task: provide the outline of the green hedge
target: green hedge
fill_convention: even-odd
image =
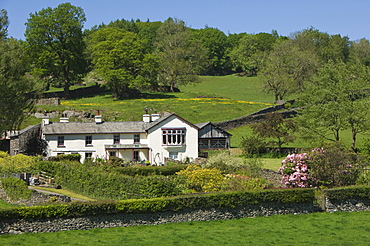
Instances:
[[[167,176],[171,175],[175,175],[175,173],[187,168],[188,165],[171,165],[167,166],[135,166],[121,167],[117,167],[115,170],[119,173],[124,175],[133,176],[143,176],[162,175]]]
[[[9,198],[13,201],[17,201],[21,199],[30,199],[30,198],[32,194],[32,190],[28,189],[26,182],[18,178],[12,177],[7,177],[1,179],[2,186],[6,193]]]
[[[328,199],[333,200],[357,199],[361,199],[370,200],[370,186],[350,186],[348,187],[344,187],[326,190],[323,191],[324,194]]]
[[[261,204],[265,203],[284,204],[304,203],[309,204],[313,204],[315,198],[314,189],[284,189],[282,190],[268,190],[249,192],[238,192],[218,193],[161,198],[145,199],[125,200],[117,202],[113,201],[99,202],[78,203],[53,205],[15,208],[0,210],[0,218],[16,219],[17,218],[40,218],[63,217],[75,217],[99,214],[126,213],[146,213],[164,211],[177,211],[189,208],[232,208],[242,206]]]

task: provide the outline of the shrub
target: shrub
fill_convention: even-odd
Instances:
[[[118,173],[130,176],[141,176],[160,175],[168,176],[170,175],[174,175],[178,172],[185,169],[189,166],[187,165],[180,165],[176,164],[178,165],[162,166],[134,166],[122,167],[118,167],[114,170],[118,172]]]
[[[80,162],[81,158],[81,155],[79,154],[68,154],[64,155],[63,153],[63,155],[59,155],[55,156],[49,158],[50,161],[73,161]]]
[[[4,158],[0,163],[0,173],[5,174],[12,174],[17,173],[28,172],[31,168],[36,162],[36,158],[34,157],[27,156],[22,154],[17,154],[17,155]]]
[[[283,165],[279,170],[282,175],[282,182],[291,187],[322,187],[320,186],[328,187],[352,185],[355,184],[364,166],[364,159],[359,155],[351,151],[346,149],[340,143],[335,143],[333,144],[329,144],[322,148],[314,148],[311,153],[305,153],[288,155],[288,157],[283,161]]]
[[[180,179],[182,178],[186,181],[187,188],[197,192],[203,192],[220,191],[223,180],[223,176],[221,173],[221,171],[215,168],[210,169],[204,168],[199,167],[201,166],[193,165],[189,165],[186,169],[179,172],[177,174]]]
[[[262,189],[266,187],[266,180],[259,178],[255,178],[249,177],[245,175],[239,174],[226,174],[225,177],[222,187],[222,190],[227,191],[238,190],[242,191],[247,190],[253,190]]]
[[[260,154],[266,153],[267,147],[266,149],[267,143],[263,141],[260,137],[256,136],[250,136],[248,137],[243,137],[241,143],[242,149],[245,156],[250,158],[255,157],[259,157],[262,155]]]
[[[227,173],[234,172],[241,169],[240,168],[244,165],[242,159],[237,157],[231,156],[226,152],[221,152],[221,153],[210,157],[204,165],[201,165],[205,168],[215,168],[219,170],[223,171]]]
[[[3,188],[5,191],[8,197],[13,201],[17,201],[21,199],[30,199],[30,198],[32,194],[32,190],[28,189],[26,182],[20,179],[12,177],[6,177],[8,178],[3,178],[1,181]]]
[[[172,196],[177,195],[181,193],[181,190],[177,185],[176,179],[169,177],[153,176],[151,177],[146,177],[141,180],[139,185],[140,189],[140,194],[145,196],[146,197],[150,198],[166,196]]]

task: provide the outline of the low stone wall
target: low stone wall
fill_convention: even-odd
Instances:
[[[362,199],[361,200],[355,199],[334,200],[329,200],[328,198],[325,198],[325,206],[324,208],[326,212],[337,212],[341,211],[352,212],[366,211],[370,211],[370,200],[366,200]]]
[[[35,101],[35,105],[56,105],[56,106],[60,105],[60,98],[40,98]]]
[[[240,207],[231,209],[219,208],[197,209],[191,209],[180,211],[174,211],[140,214],[128,214],[124,213],[118,214],[89,216],[77,218],[57,218],[41,220],[25,220],[27,219],[18,220],[0,221],[0,234],[17,234],[26,233],[53,232],[65,230],[84,230],[97,228],[123,227],[141,225],[156,225],[166,223],[172,223],[192,221],[200,221],[223,220],[236,219],[248,217],[265,216],[284,214],[299,214],[312,213],[315,209],[312,204],[293,204],[287,205],[273,203],[275,204],[262,204],[258,206],[252,206]]]

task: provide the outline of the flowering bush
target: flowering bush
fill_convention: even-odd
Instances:
[[[286,157],[282,162],[283,166],[279,168],[279,171],[282,175],[282,183],[290,187],[302,187],[300,188],[312,187],[309,181],[310,181],[309,170],[308,165],[309,157],[307,153],[302,153],[300,154],[291,154]]]
[[[311,151],[311,153],[292,154],[282,161],[283,166],[278,169],[282,175],[282,182],[289,187],[300,187],[304,188],[309,187],[318,187],[322,186],[329,187],[351,185],[355,184],[358,177],[365,164],[364,159],[359,155],[351,151],[346,149],[340,143],[328,144],[322,148],[316,148]]]
[[[193,191],[198,192],[204,192],[219,191],[224,178],[219,169],[213,168],[212,169],[202,168],[197,165],[189,165],[186,169],[176,173],[180,179],[184,177],[186,184],[187,188]]]

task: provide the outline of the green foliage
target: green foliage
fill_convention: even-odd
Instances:
[[[17,201],[21,199],[30,199],[30,198],[32,194],[32,190],[28,189],[26,182],[20,179],[13,177],[6,177],[8,178],[3,178],[0,180],[3,188],[5,191],[8,197],[13,201]]]
[[[119,29],[115,28],[103,28],[90,35],[90,45],[92,62],[97,72],[107,83],[108,88],[112,91],[114,97],[119,98],[126,98],[131,96],[139,91],[146,89],[151,89],[156,88],[158,64],[157,57],[149,53],[149,50],[144,40],[140,39],[137,34]]]
[[[0,40],[5,40],[8,34],[8,30],[9,22],[7,14],[7,11],[4,9],[0,9]]]
[[[243,137],[242,138],[240,145],[242,146],[243,154],[247,157],[249,158],[254,157],[260,157],[261,155],[262,154],[266,152],[266,143],[259,137],[255,135],[251,136],[247,136]]]
[[[52,157],[49,158],[49,161],[55,162],[62,161],[73,161],[80,162],[81,156],[80,154],[67,154],[65,155],[59,155]]]
[[[76,217],[99,214],[124,213],[145,213],[165,211],[177,211],[189,208],[230,208],[267,203],[282,204],[288,204],[301,203],[312,204],[315,198],[314,189],[285,189],[283,190],[265,190],[249,192],[227,192],[184,197],[160,198],[147,199],[127,200],[117,202],[109,201],[79,203],[39,206],[8,209],[0,210],[0,218],[25,218],[29,219],[36,218],[67,217]]]
[[[185,179],[186,187],[189,189],[196,192],[205,192],[218,191],[221,189],[221,185],[223,181],[223,176],[221,173],[221,171],[215,168],[202,168],[194,164],[189,166],[184,170],[177,173],[179,179]]]
[[[32,166],[36,163],[36,158],[34,157],[28,156],[21,154],[16,154],[18,155],[6,157],[1,160],[0,161],[0,173],[3,174],[10,174],[26,172],[30,170]]]
[[[329,199],[334,200],[358,199],[361,200],[370,200],[370,187],[368,186],[351,186],[349,187],[344,187],[332,189],[327,189],[323,190],[324,195]]]
[[[114,170],[121,174],[130,176],[134,177],[135,176],[143,176],[160,175],[167,176],[171,175],[175,175],[175,173],[185,169],[186,167],[187,169],[187,165],[176,165],[156,166],[140,166],[134,165],[136,166],[130,166],[117,168]]]
[[[13,39],[2,40],[0,36],[0,95],[1,93],[0,102],[2,112],[0,115],[0,134],[1,136],[5,135],[7,131],[18,130],[21,123],[27,116],[26,112],[32,111],[33,107],[33,102],[27,93],[37,89],[35,86],[35,81],[29,76],[27,76],[30,66],[26,59],[26,52],[21,42]]]
[[[236,172],[242,168],[244,164],[241,158],[240,158],[233,156],[226,152],[221,152],[220,154],[214,155],[208,158],[206,162],[203,166],[203,168],[216,169],[220,170],[226,173]]]
[[[171,177],[150,176],[145,178],[140,181],[139,185],[140,193],[144,196],[149,198],[167,196],[172,196],[180,194],[181,192],[180,188],[177,186],[177,182],[176,178],[172,177]]]
[[[38,12],[31,13],[26,25],[26,30],[25,35],[30,56],[35,67],[34,74],[41,77],[49,77],[55,83],[63,86],[66,95],[68,95],[69,89],[71,82],[79,82],[81,79],[81,75],[85,73],[87,65],[83,55],[85,47],[83,40],[83,36],[82,32],[83,24],[86,20],[85,15],[82,8],[74,6],[70,3],[63,3],[54,8],[49,7]]]

